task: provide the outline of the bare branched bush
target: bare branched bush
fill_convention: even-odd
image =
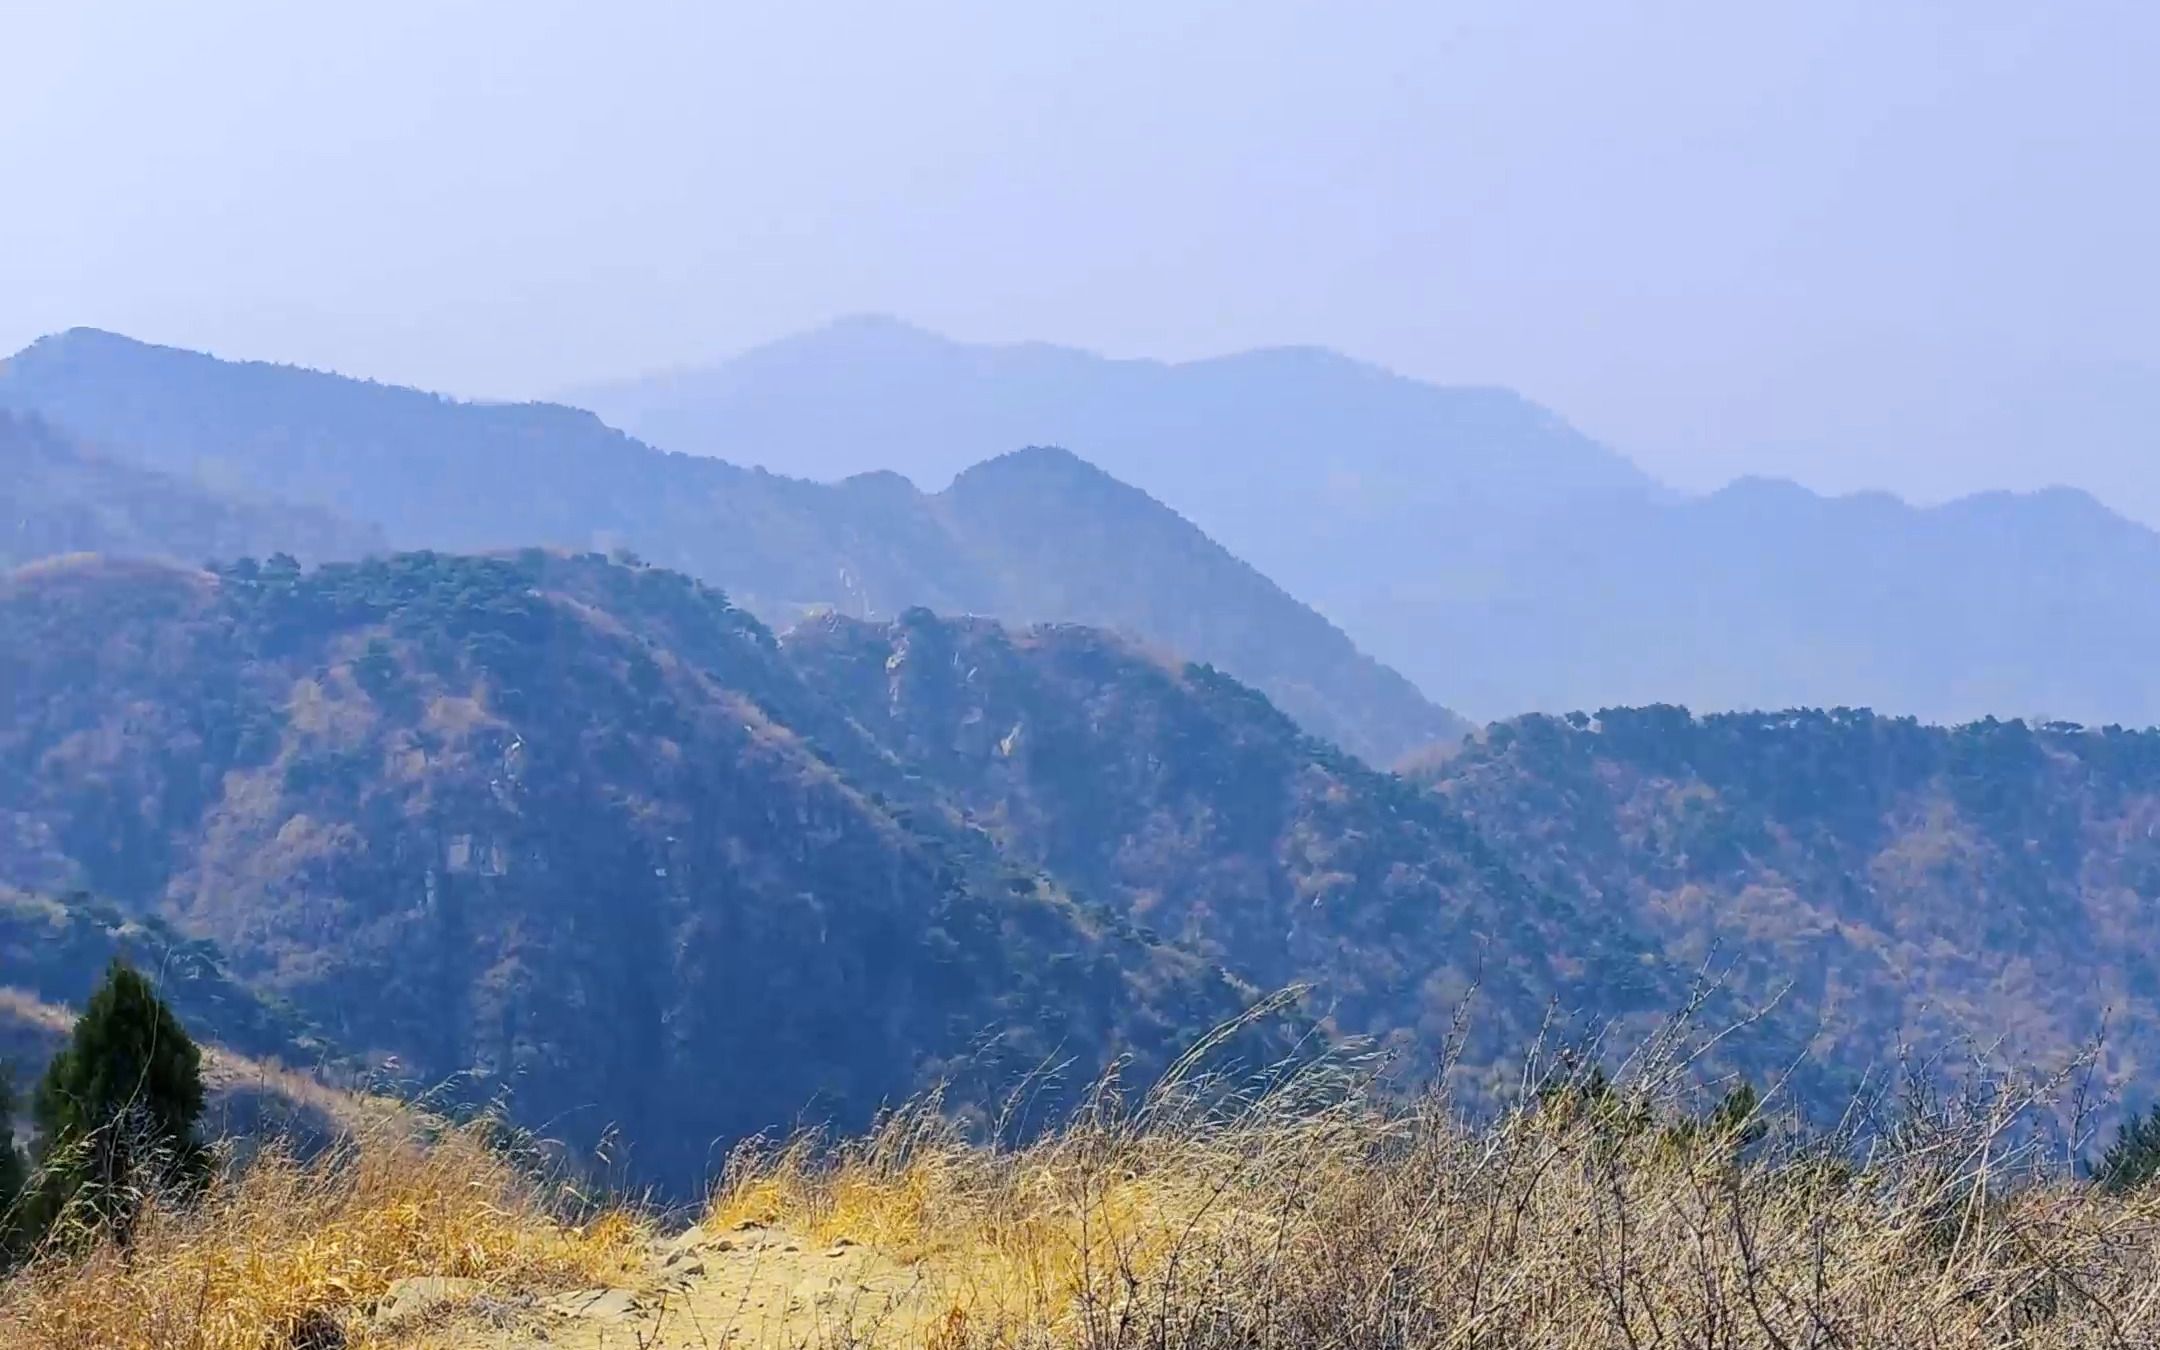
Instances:
[[[930,1097],[854,1139],[801,1138],[737,1151],[702,1220],[715,1234],[762,1225],[787,1230],[786,1241],[711,1244],[714,1259],[776,1260],[807,1237],[838,1251],[852,1241],[909,1274],[904,1301],[866,1320],[781,1327],[793,1344],[903,1344],[945,1350],[1067,1346],[1095,1350],[1688,1347],[1785,1349],[2160,1346],[2160,1188],[2109,1188],[2079,1178],[2056,1125],[2060,1081],[1974,1074],[1959,1093],[1881,1092],[1828,1132],[1777,1114],[1777,1084],[1757,1095],[1699,1083],[1696,1058],[1667,1041],[1614,1066],[1592,1046],[1532,1060],[1511,1103],[1470,1116],[1437,1094],[1408,1103],[1376,1087],[1371,1063],[1329,1056],[1247,1078],[1201,1073],[1199,1052],[1150,1091],[1129,1097],[1112,1076],[1064,1126],[1026,1144],[987,1146]],[[47,1255],[0,1289],[0,1344],[48,1350],[260,1350],[328,1318],[357,1332],[368,1304],[401,1275],[461,1275],[508,1294],[568,1281],[636,1283],[655,1258],[647,1229],[619,1213],[570,1224],[519,1168],[472,1131],[369,1132],[311,1161],[271,1148],[184,1208],[148,1197],[128,1245]]]
[[[1313,1066],[1249,1089],[1206,1078],[1176,1079],[1129,1107],[1109,1088],[1064,1131],[1018,1149],[987,1151],[958,1136],[933,1107],[898,1113],[870,1138],[828,1146],[811,1139],[736,1158],[707,1224],[777,1223],[880,1246],[922,1262],[932,1307],[917,1323],[938,1347],[1070,1345],[1096,1350],[1209,1350],[1213,1347],[1765,1347],[2064,1347],[2160,1345],[2160,1191],[2114,1195],[2076,1180],[2046,1139],[2050,1084],[1990,1078],[1954,1099],[1913,1102],[1826,1139],[1807,1137],[1743,1093],[1706,1114],[1681,1097],[1678,1056],[1649,1054],[1612,1079],[1594,1071],[1533,1075],[1515,1106],[1474,1127],[1442,1099],[1388,1106],[1337,1066]]]

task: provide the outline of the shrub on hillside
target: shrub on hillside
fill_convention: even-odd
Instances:
[[[208,1178],[210,1155],[196,1132],[205,1104],[200,1051],[142,974],[116,958],[76,1024],[67,1045],[52,1061],[33,1098],[37,1163],[24,1213],[33,1233],[65,1241],[102,1229],[125,1245],[146,1196],[193,1190]]]

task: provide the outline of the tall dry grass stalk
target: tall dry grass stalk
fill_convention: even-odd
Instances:
[[[1015,1150],[989,1151],[964,1140],[932,1108],[901,1112],[870,1138],[831,1145],[812,1140],[736,1158],[706,1220],[713,1228],[770,1222],[919,1259],[934,1308],[914,1321],[937,1350],[1006,1346],[1137,1348],[1643,1347],[2160,1347],[2160,1192],[2113,1197],[2074,1178],[2034,1124],[2046,1088],[2016,1090],[2000,1080],[1961,1100],[1905,1109],[1880,1123],[1811,1143],[1760,1118],[1694,1127],[1649,1078],[1562,1082],[1475,1128],[1441,1101],[1386,1107],[1342,1074],[1311,1069],[1244,1092],[1218,1081],[1180,1080],[1126,1109],[1111,1093],[1062,1132]]]
[[[79,1250],[47,1250],[0,1288],[0,1345],[10,1350],[272,1350],[296,1344],[360,1344],[368,1304],[404,1275],[467,1277],[507,1291],[620,1277],[643,1251],[644,1232],[629,1215],[606,1212],[579,1226],[564,1222],[518,1164],[486,1146],[480,1131],[428,1125],[399,1110],[385,1110],[362,1130],[307,1159],[276,1145],[260,1151],[191,1204],[151,1201],[125,1250],[108,1240]]]

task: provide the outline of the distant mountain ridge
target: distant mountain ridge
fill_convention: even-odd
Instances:
[[[1826,499],[1789,483],[1749,478],[1704,497],[1591,520],[1537,552],[1528,540],[1490,573],[1488,595],[1449,606],[1448,618],[1510,656],[1504,667],[1466,661],[1456,688],[1469,705],[1511,695],[1522,707],[1555,710],[1668,702],[1718,709],[1805,706],[1877,706],[1947,723],[2016,716],[2144,726],[2160,723],[2160,691],[2142,673],[2160,656],[2160,537],[2076,490],[1984,494],[1933,507],[1915,507],[1882,493]]]
[[[988,448],[1026,441],[1062,444],[1183,513],[1440,701],[1480,718],[1665,701],[1707,709],[1849,705],[1901,710],[1944,722],[2035,713],[2094,722],[2160,723],[2160,689],[2143,677],[2160,656],[2155,535],[2077,493],[1990,494],[1927,510],[1878,494],[1829,499],[1793,485],[1750,480],[1698,499],[1672,492],[1552,413],[1508,391],[1428,385],[1318,348],[1284,348],[1176,364],[1108,359],[1063,347],[958,343],[889,319],[852,319],[756,348],[708,369],[591,387],[566,396],[663,447],[757,461],[786,472],[827,477],[871,463],[935,483]]]
[[[382,534],[321,509],[252,502],[215,495],[186,480],[98,453],[36,417],[21,417],[0,410],[0,569],[52,555],[79,552],[158,557],[191,564],[212,558],[284,552],[309,560],[354,557],[386,546]]]
[[[1320,347],[1276,347],[1186,362],[1110,358],[1048,343],[977,344],[949,339],[887,316],[862,315],[756,347],[716,366],[566,390],[562,401],[593,410],[664,447],[740,460],[781,454],[766,467],[823,480],[888,467],[934,487],[981,458],[1015,444],[1064,443],[1116,475],[1156,491],[1133,471],[1152,466],[1163,484],[1206,484],[1234,495],[1268,485],[1224,478],[1222,463],[1189,464],[1194,447],[1166,438],[1181,433],[1215,442],[1244,437],[1240,479],[1333,459],[1326,418],[1341,438],[1405,418],[1432,434],[1487,434],[1518,447],[1512,459],[1464,471],[1451,465],[1422,466],[1420,446],[1391,444],[1396,469],[1454,472],[1460,484],[1532,495],[1544,476],[1564,472],[1566,490],[1593,481],[1597,491],[1652,492],[1657,486],[1624,458],[1575,431],[1556,415],[1501,387],[1436,387]],[[1167,399],[1177,426],[1142,427],[1136,422]],[[1214,512],[1211,500],[1191,508],[1204,523]],[[831,401],[844,376],[848,400]]]
[[[1023,621],[1074,621],[1115,628],[1253,680],[1315,731],[1380,764],[1461,735],[1468,725],[1357,649],[1340,631],[1160,503],[1061,452],[1008,447],[934,496],[887,472],[825,485],[650,448],[580,410],[546,404],[476,404],[289,367],[226,361],[85,329],[47,338],[0,364],[0,405],[35,413],[169,476],[363,521],[398,546],[475,552],[540,544],[630,551],[720,586],[775,626],[822,609],[886,618],[914,605]]]

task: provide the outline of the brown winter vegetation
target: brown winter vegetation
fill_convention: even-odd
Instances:
[[[260,1150],[193,1204],[154,1203],[123,1250],[109,1241],[79,1251],[51,1250],[37,1255],[0,1289],[0,1345],[19,1350],[261,1350],[365,1344],[368,1307],[402,1277],[436,1275],[474,1281],[490,1289],[528,1289],[620,1277],[644,1232],[625,1211],[601,1212],[580,1225],[566,1221],[544,1190],[473,1130],[423,1128],[406,1112],[387,1110],[341,1144],[306,1159],[280,1146]]]
[[[975,1148],[928,1115],[902,1117],[874,1137],[823,1151],[803,1145],[739,1169],[707,1222],[724,1229],[748,1220],[795,1226],[820,1241],[858,1240],[919,1260],[935,1272],[930,1343],[942,1347],[1052,1344],[1094,1347],[1639,1347],[2130,1346],[2160,1342],[2160,1192],[2112,1196],[2079,1181],[2036,1141],[2017,1143],[2041,1097],[1997,1082],[1968,1100],[1908,1111],[1873,1137],[1829,1146],[1766,1130],[1767,1117],[1691,1126],[1635,1090],[1574,1085],[1478,1128],[1436,1103],[1389,1110],[1358,1094],[1275,1091],[1225,1105],[1189,1091],[1154,1097],[1135,1112],[1095,1111],[1060,1133],[1014,1152]]]
[[[703,1217],[704,1277],[714,1261],[800,1261],[857,1247],[910,1274],[906,1295],[875,1319],[802,1319],[745,1337],[720,1321],[671,1318],[666,1300],[590,1343],[654,1347],[764,1343],[1014,1347],[1631,1347],[2127,1347],[2160,1343],[2160,1190],[2113,1194],[2078,1178],[2044,1121],[2055,1085],[1993,1080],[1953,1100],[1911,1104],[1827,1138],[1805,1136],[1769,1111],[1720,1119],[1684,1111],[1645,1074],[1550,1083],[1498,1118],[1473,1126],[1439,1099],[1389,1105],[1336,1065],[1246,1089],[1191,1077],[1126,1103],[1111,1084],[1068,1126],[1016,1148],[984,1147],[929,1103],[896,1113],[869,1136],[739,1151]],[[399,1276],[465,1276],[504,1296],[580,1284],[636,1284],[653,1260],[649,1229],[622,1211],[572,1224],[505,1160],[455,1131],[426,1140],[377,1134],[305,1163],[273,1149],[218,1185],[199,1208],[158,1210],[132,1248],[41,1259],[0,1291],[0,1343],[39,1350],[249,1350],[296,1344],[295,1331],[335,1324],[348,1345],[374,1344],[365,1310]],[[456,1346],[529,1345],[531,1328],[445,1330]]]

